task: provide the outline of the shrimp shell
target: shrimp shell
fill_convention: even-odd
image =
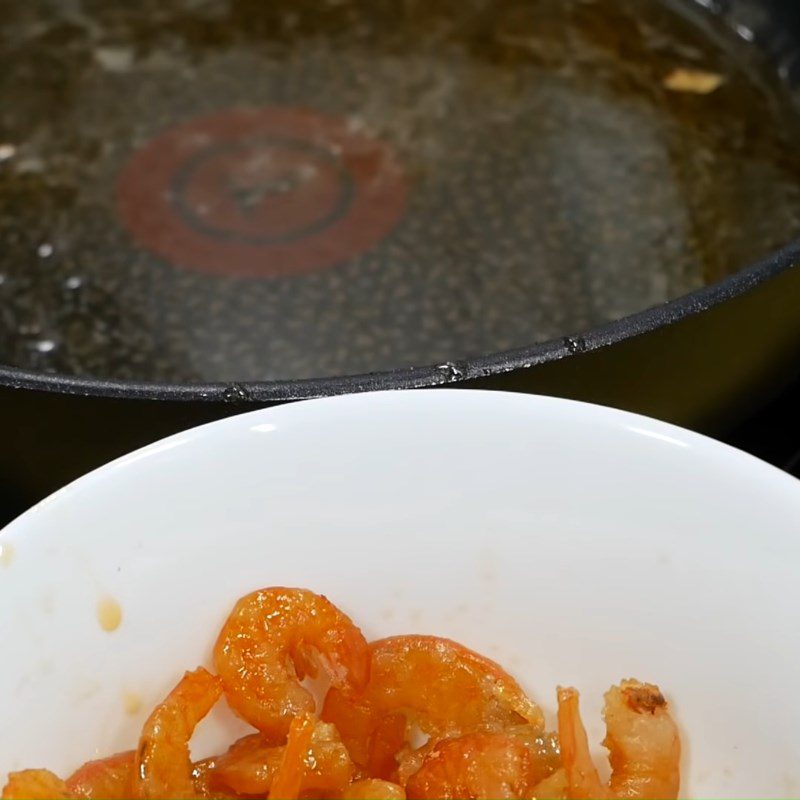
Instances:
[[[312,695],[299,682],[307,675],[316,676],[315,655],[329,676],[333,685],[347,693],[363,689],[369,678],[369,650],[361,632],[348,617],[324,597],[306,590],[274,587],[253,592],[239,600],[221,630],[214,649],[215,665],[222,680],[228,702],[238,715],[268,736],[285,736],[294,717],[300,714],[314,712],[315,705]]]
[[[397,743],[397,722],[386,722],[387,718],[403,716],[407,727],[415,724],[434,741],[478,730],[500,731],[510,726],[526,724],[543,731],[543,715],[538,706],[529,699],[514,679],[494,662],[451,640],[430,636],[398,636],[376,641],[370,645],[371,655],[370,682],[359,696],[348,696],[332,688],[327,694],[321,718],[335,723],[354,761],[362,767],[376,764],[376,749],[380,757],[382,778],[386,770],[386,744],[375,744],[376,732],[382,729],[386,739]]]
[[[209,769],[207,784],[213,790],[230,790],[243,795],[267,795],[283,762],[286,746],[278,746],[258,733],[240,739],[225,753],[213,759]],[[338,796],[354,777],[354,766],[334,726],[314,720],[314,726],[308,753],[303,765],[300,793],[307,793]]]
[[[314,727],[313,718],[308,714],[300,714],[292,720],[288,735],[287,744],[283,753],[283,757],[273,780],[269,795],[269,800],[297,800],[301,787],[306,768]]]
[[[342,795],[342,800],[406,800],[406,793],[402,786],[388,781],[377,779],[362,779],[353,783],[347,787]]]
[[[66,784],[70,795],[76,798],[107,800],[124,800],[131,798],[135,751],[126,751],[106,758],[90,761],[84,764],[67,779]]]
[[[605,695],[604,717],[608,733],[603,743],[608,749],[612,771],[610,788],[614,797],[666,799],[677,797],[679,791],[681,747],[678,729],[670,713],[665,699],[656,686],[628,679],[616,687],[612,687]]]
[[[190,758],[189,743],[195,727],[208,713],[220,697],[222,690],[221,680],[201,667],[192,672],[187,672],[178,684],[167,697],[152,713],[144,725],[135,757],[132,785],[133,798],[154,798],[164,800],[192,798],[196,796],[193,774],[193,766]]]
[[[606,692],[604,712],[607,734],[603,744],[608,748],[611,767],[611,777],[608,785],[603,785],[590,755],[588,740],[579,712],[579,694],[574,688],[558,689],[558,719],[562,759],[567,780],[568,797],[600,799],[629,798],[640,800],[674,800],[678,795],[680,783],[680,762],[681,750],[679,734],[666,702],[658,687],[633,680],[626,680]]]
[[[440,742],[429,751],[418,771],[407,780],[406,789],[409,800],[520,800],[528,796],[533,785],[534,767],[531,751],[520,738],[499,733],[474,733]]]
[[[3,800],[68,800],[70,796],[65,782],[56,775],[48,770],[42,769],[28,769],[10,773],[1,795]]]

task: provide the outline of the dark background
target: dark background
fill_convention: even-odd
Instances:
[[[796,380],[785,392],[740,426],[721,438],[730,444],[751,453],[800,478],[800,375]]]

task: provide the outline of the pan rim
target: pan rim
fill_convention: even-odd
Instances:
[[[662,304],[574,334],[551,339],[535,344],[437,364],[331,377],[283,380],[226,382],[143,382],[79,377],[58,373],[44,373],[0,364],[0,386],[55,393],[116,399],[236,403],[241,405],[282,402],[369,391],[422,388],[459,384],[466,381],[534,367],[602,349],[611,345],[646,334],[688,318],[745,294],[789,269],[800,268],[800,237],[785,246],[725,278]]]

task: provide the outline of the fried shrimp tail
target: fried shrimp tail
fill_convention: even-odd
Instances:
[[[207,714],[221,696],[222,688],[220,679],[201,667],[192,672],[187,672],[178,684],[167,697],[152,713],[144,725],[135,757],[132,784],[133,797],[163,800],[194,798],[196,794],[193,777],[193,767],[190,756],[189,743],[195,727]]]
[[[269,800],[297,800],[302,785],[314,730],[314,721],[310,714],[300,714],[293,719],[290,726],[287,743],[282,758],[269,793]]]
[[[591,757],[588,739],[579,711],[579,694],[574,688],[558,688],[558,726],[561,755],[567,780],[568,797],[575,799],[600,800],[610,797],[607,787],[603,785],[595,765]]]

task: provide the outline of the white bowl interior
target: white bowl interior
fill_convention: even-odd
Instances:
[[[704,438],[639,416],[555,399],[465,391],[430,391],[364,395],[315,401],[247,414],[179,435],[114,463],[65,488],[0,533],[5,555],[0,556],[0,686],[0,771],[43,765],[65,773],[86,759],[133,747],[145,716],[185,669],[209,663],[210,645],[236,597],[268,584],[304,586],[328,595],[360,624],[368,638],[411,632],[447,635],[494,658],[512,672],[553,717],[557,683],[580,688],[585,719],[599,759],[603,757],[600,711],[603,690],[629,675],[661,685],[683,727],[686,753],[683,795],[710,797],[792,797],[800,793],[799,695],[792,690],[800,648],[797,569],[800,562],[800,484],[752,458]],[[205,723],[193,747],[197,756],[219,747],[244,727],[222,708]],[[96,608],[104,597],[114,598],[123,609],[122,626],[112,634],[101,630]]]

